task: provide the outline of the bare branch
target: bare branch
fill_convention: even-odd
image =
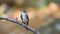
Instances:
[[[6,20],[14,23],[19,24],[19,25],[24,27],[28,29],[34,33],[37,34],[41,34],[39,32],[29,26],[28,26],[20,21],[19,21],[9,18],[1,17],[0,15],[0,19]]]

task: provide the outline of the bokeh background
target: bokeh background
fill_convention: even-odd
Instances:
[[[29,26],[35,29],[41,33],[39,34],[60,34],[60,0],[50,0],[52,1],[48,0],[0,0],[0,16],[12,18],[12,19],[16,19],[17,16],[18,20],[22,21],[21,20],[21,16],[20,18],[21,14],[22,7],[23,8],[25,8],[28,13],[29,19]],[[0,34],[35,34],[33,32],[29,31],[28,31],[23,27],[17,24],[4,20],[0,20]]]

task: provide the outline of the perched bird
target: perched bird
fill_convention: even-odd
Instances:
[[[28,25],[29,23],[29,18],[27,13],[25,9],[23,9],[21,14],[21,18],[24,24]],[[27,27],[26,29],[28,30]]]

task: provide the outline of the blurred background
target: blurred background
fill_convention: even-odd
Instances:
[[[9,17],[9,18],[16,19],[17,16],[18,20],[22,21],[21,20],[21,16],[20,18],[21,15],[21,12],[22,8],[25,8],[28,13],[29,19],[29,26],[35,29],[41,33],[39,34],[60,34],[60,0],[0,0],[0,16]],[[0,20],[0,34],[35,34],[33,32],[29,31],[28,31],[23,27],[17,24],[4,20]]]

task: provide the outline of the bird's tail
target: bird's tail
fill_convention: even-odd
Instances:
[[[28,22],[27,24],[24,22],[22,22],[28,26]],[[30,30],[29,29],[25,27],[26,30]]]

